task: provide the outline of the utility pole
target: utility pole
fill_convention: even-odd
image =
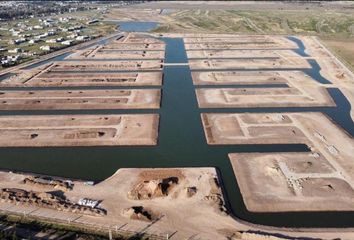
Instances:
[[[109,231],[109,240],[110,240],[114,239],[112,237],[112,232],[110,228]]]

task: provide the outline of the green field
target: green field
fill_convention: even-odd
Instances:
[[[306,35],[316,35],[320,37],[326,45],[354,70],[354,11],[327,11],[311,10],[307,11],[275,10],[264,11],[236,10],[176,10],[166,16],[167,20],[163,21],[160,25],[154,32],[202,33],[221,33],[244,34],[283,34]]]
[[[168,15],[169,21],[163,22],[159,28],[154,31],[159,32],[193,32],[216,33],[244,33],[287,34],[303,34],[331,36],[347,36],[354,35],[354,14],[351,12],[336,12],[304,11],[282,11],[278,10],[266,11],[249,11],[227,10],[185,10],[172,13]]]

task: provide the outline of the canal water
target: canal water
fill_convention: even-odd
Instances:
[[[339,90],[335,88],[329,89],[330,94],[336,103],[338,107],[294,108],[259,108],[241,109],[237,108],[219,109],[199,109],[189,66],[164,66],[161,108],[157,110],[105,110],[41,111],[1,111],[0,115],[27,114],[83,114],[156,113],[160,114],[159,136],[158,145],[151,147],[69,147],[27,148],[0,148],[0,168],[21,171],[98,181],[104,180],[120,168],[185,167],[216,167],[222,179],[229,209],[234,216],[253,223],[276,226],[307,227],[353,227],[354,212],[308,212],[286,213],[251,213],[246,210],[230,163],[227,154],[233,152],[286,152],[309,151],[306,145],[299,144],[267,145],[219,145],[211,146],[207,144],[201,122],[200,113],[205,112],[223,112],[227,113],[256,112],[304,112],[313,111],[326,113],[339,125],[343,127],[350,135],[354,136],[354,124],[350,117],[350,104]],[[165,62],[170,63],[184,63],[188,62],[182,38],[161,38],[166,44],[166,55]],[[318,64],[309,69],[301,69],[310,74],[318,81],[329,81],[321,76]]]

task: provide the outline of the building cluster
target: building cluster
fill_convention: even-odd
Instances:
[[[78,19],[71,17],[62,17],[54,19],[49,17],[48,18],[44,18],[20,21],[15,24],[6,23],[0,29],[0,59],[2,68],[18,64],[21,60],[53,51],[85,41],[95,38],[98,35],[93,35],[86,25],[93,25],[99,21],[96,19]]]
[[[97,9],[97,6],[94,6],[91,2],[79,1],[18,1],[2,1],[0,4],[0,20],[11,20],[31,18],[38,17],[44,17],[44,16],[60,14],[67,12],[73,12]]]

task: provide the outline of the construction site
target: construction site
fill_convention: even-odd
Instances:
[[[111,238],[121,236],[149,236],[153,239],[300,239],[329,239],[338,238],[349,239],[354,235],[353,225],[345,220],[352,216],[354,208],[353,115],[354,75],[314,37],[306,36],[263,35],[123,33],[105,42],[73,51],[63,59],[55,59],[24,68],[18,68],[0,82],[0,168],[0,211],[4,214],[22,215],[28,218],[88,228]],[[320,221],[320,214],[328,214],[333,220],[328,222]]]

